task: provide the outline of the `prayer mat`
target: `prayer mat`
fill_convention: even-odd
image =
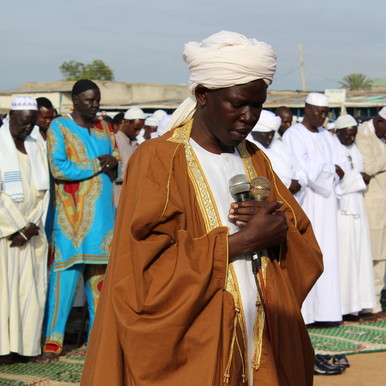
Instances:
[[[79,385],[82,373],[86,353],[86,349],[78,349],[64,354],[66,355],[60,357],[58,361],[53,361],[45,363],[19,363],[0,366],[0,385],[14,385],[52,386]]]
[[[350,354],[386,351],[386,320],[382,320],[372,323],[345,323],[339,327],[329,328],[309,328],[308,330],[315,352],[319,354]]]

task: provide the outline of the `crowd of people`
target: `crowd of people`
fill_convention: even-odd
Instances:
[[[320,357],[316,363],[306,326],[336,325],[345,320],[377,320],[386,317],[380,297],[385,286],[386,178],[386,106],[375,117],[359,125],[353,116],[343,113],[330,127],[327,96],[311,92],[305,101],[304,117],[296,123],[290,107],[281,106],[274,111],[262,110],[276,67],[276,56],[269,45],[223,30],[200,43],[192,42],[185,45],[184,58],[189,67],[191,96],[170,116],[160,109],[149,115],[137,107],[111,117],[98,117],[101,95],[97,84],[87,79],[76,81],[72,90],[73,112],[59,117],[48,98],[16,97],[0,129],[0,310],[0,362],[9,363],[31,356],[37,361],[56,360],[62,352],[66,325],[81,280],[89,315],[89,345],[82,385],[126,384],[191,385],[250,384],[311,385],[313,374],[342,374],[348,361],[333,365]],[[256,176],[263,176],[271,183],[268,201],[253,200],[251,185]],[[229,190],[229,180],[238,175],[246,176],[243,187],[247,200]]]

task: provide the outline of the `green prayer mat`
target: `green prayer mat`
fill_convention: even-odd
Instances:
[[[344,324],[338,327],[330,328],[309,328],[308,330],[315,352],[321,354],[349,354],[373,352],[382,351],[386,351],[386,320],[379,320],[381,321],[370,323],[350,323]]]
[[[23,385],[46,386],[50,385],[54,386],[65,385],[78,385],[80,381],[81,377],[86,353],[86,349],[80,349],[69,352],[60,357],[58,361],[53,361],[45,363],[19,363],[0,366],[0,385],[17,385],[19,386]]]

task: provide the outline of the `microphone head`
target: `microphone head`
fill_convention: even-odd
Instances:
[[[270,183],[268,179],[264,177],[260,176],[259,176],[252,179],[251,184],[250,195],[257,201],[265,201],[267,200],[270,193]]]
[[[234,196],[236,196],[242,193],[247,193],[251,190],[250,189],[251,186],[247,176],[244,174],[238,174],[229,179],[229,187],[230,193]]]

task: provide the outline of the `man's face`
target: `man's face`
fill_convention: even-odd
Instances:
[[[292,125],[293,115],[291,112],[287,111],[284,111],[279,114],[279,115],[281,119],[281,125],[278,131],[278,133],[282,136],[287,129]]]
[[[357,126],[351,126],[353,127],[349,127],[342,129],[336,130],[336,134],[340,142],[345,146],[350,146],[354,143],[357,133]]]
[[[38,114],[36,123],[39,127],[41,129],[46,132],[54,118],[54,110],[52,109],[48,109],[45,107],[41,106],[38,111]]]
[[[207,138],[208,142],[216,144],[223,150],[236,146],[242,142],[251,131],[257,122],[260,116],[263,104],[265,102],[267,94],[267,87],[264,81],[260,79],[249,83],[211,91],[211,89],[201,93],[197,91],[196,96],[201,108],[202,125],[204,128],[201,135]]]
[[[130,120],[124,119],[123,121],[123,125],[121,130],[128,136],[131,141],[134,141],[143,127],[144,125],[144,120],[142,119]]]
[[[11,110],[10,115],[10,131],[13,138],[15,139],[24,141],[26,137],[30,135],[36,123],[37,119],[37,111],[33,110]]]
[[[87,121],[91,121],[95,118],[100,106],[100,102],[101,98],[100,91],[99,89],[91,89],[83,92],[73,97],[74,111],[76,111],[81,117]]]
[[[271,130],[273,131],[268,132],[252,131],[252,135],[253,139],[261,144],[266,148],[270,148],[269,147],[271,144],[274,137],[275,131]]]
[[[328,113],[328,107],[314,106],[315,105],[306,104],[305,109],[305,115],[304,119],[306,119],[314,128],[321,127],[324,123],[327,117]]]
[[[385,142],[386,140],[386,120],[381,117],[382,116],[377,115],[373,120],[375,131],[376,136]]]

